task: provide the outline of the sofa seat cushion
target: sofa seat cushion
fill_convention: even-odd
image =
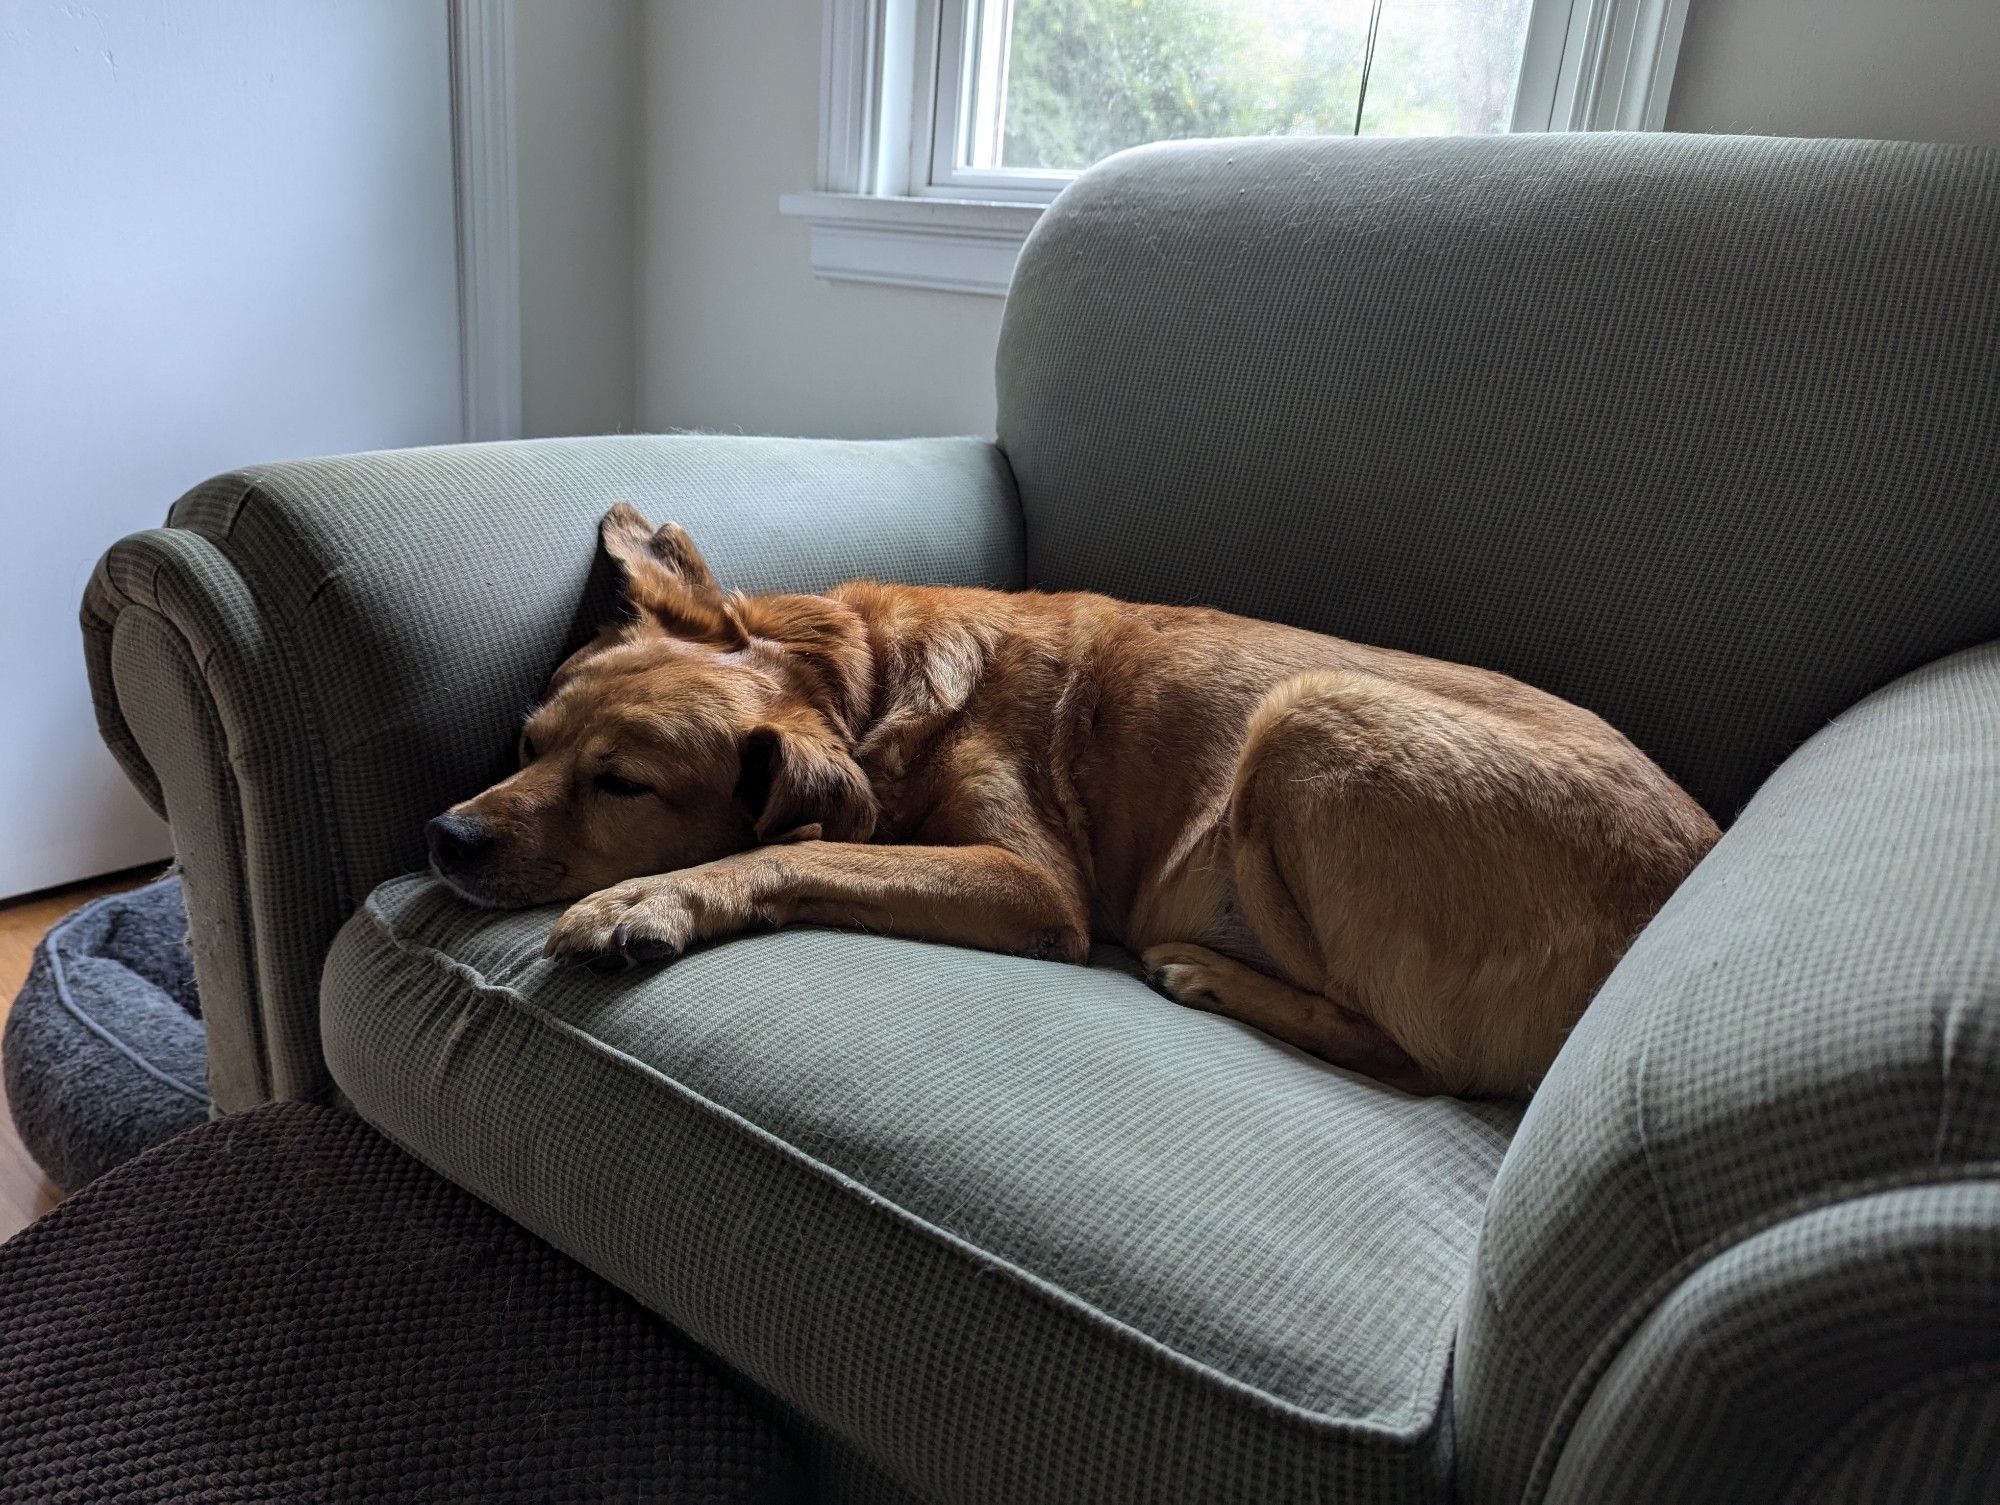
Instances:
[[[739,1369],[920,1492],[944,1498],[1442,1498],[1450,1467],[1445,1398],[1456,1320],[1483,1202],[1518,1116],[1509,1107],[1411,1099],[1298,1054],[1230,1021],[1179,1008],[1150,991],[1115,950],[1086,969],[874,937],[799,929],[713,946],[667,966],[610,976],[559,967],[540,956],[555,911],[475,912],[423,877],[380,887],[344,929],[327,963],[322,1021],[330,1067],[358,1111],[430,1163],[643,1300]]]

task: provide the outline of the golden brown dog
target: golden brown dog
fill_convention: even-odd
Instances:
[[[1589,713],[1500,675],[1204,610],[1131,605],[1101,597],[850,583],[821,596],[725,595],[682,528],[652,526],[622,503],[603,519],[602,543],[624,571],[632,614],[562,664],[522,734],[520,771],[430,824],[436,871],[473,902],[510,907],[579,898],[554,926],[547,951],[567,959],[672,957],[693,942],[767,925],[822,924],[1079,963],[1097,936],[1129,946],[1173,999],[1239,1019],[1301,1049],[1415,1091],[1527,1093],[1620,953],[1719,834],[1705,813],[1626,739]]]

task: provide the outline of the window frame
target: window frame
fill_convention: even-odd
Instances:
[[[971,60],[980,46],[1004,45],[1004,0],[822,0],[821,134],[817,191],[781,196],[780,212],[808,221],[815,276],[837,281],[859,281],[1005,296],[1021,241],[1074,172],[959,168],[958,142],[976,127],[981,100],[966,95],[962,81],[980,77]],[[1510,131],[1663,130],[1689,0],[1533,0]],[[968,19],[977,16],[985,29],[968,35]]]
[[[981,54],[995,48],[1005,53],[1012,0],[946,0],[936,6],[936,23],[919,36],[916,69],[935,78],[926,119],[912,121],[911,193],[920,197],[949,197],[1046,204],[1079,174],[1075,171],[1041,170],[1001,171],[960,167],[961,143],[979,130],[978,117],[986,115],[993,130],[1005,88],[1004,59],[999,79],[980,68]],[[996,84],[992,99],[982,100],[977,93],[980,84]],[[981,25],[968,25],[975,13]]]

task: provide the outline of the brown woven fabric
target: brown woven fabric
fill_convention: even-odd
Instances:
[[[0,1501],[665,1499],[677,1501],[766,1501],[797,1497],[789,1442],[728,1377],[659,1319],[344,1113],[288,1103],[201,1126],[128,1163],[0,1248]]]

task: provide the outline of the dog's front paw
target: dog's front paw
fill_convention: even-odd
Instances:
[[[553,926],[543,954],[569,962],[614,967],[678,957],[702,932],[702,907],[692,886],[673,875],[632,880],[595,893],[575,903]]]

